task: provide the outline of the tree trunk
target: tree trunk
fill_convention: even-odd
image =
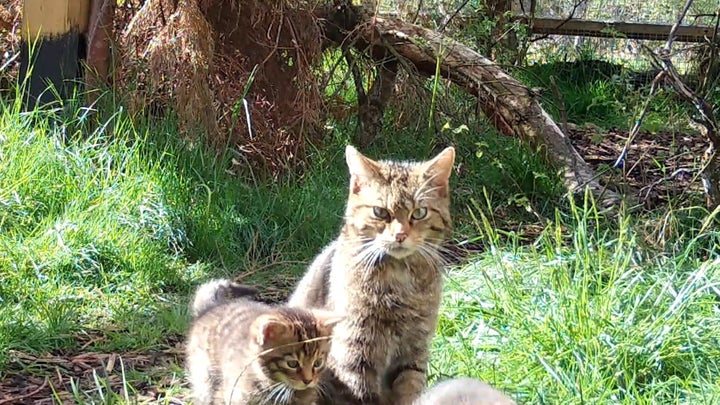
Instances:
[[[398,64],[396,59],[388,53],[380,60],[375,59],[376,64],[375,68],[376,74],[372,84],[365,98],[363,99],[358,98],[358,118],[360,126],[360,146],[364,147],[373,143],[382,132],[383,127],[385,107],[393,93],[394,86],[398,71]]]
[[[99,96],[101,91],[110,83],[111,65],[111,53],[110,55],[113,29],[113,20],[115,12],[115,6],[116,0],[91,0],[90,18],[87,41],[88,45],[87,60],[88,69],[86,77],[88,92],[89,103],[93,104]]]
[[[366,24],[361,24],[354,39],[355,48],[360,50],[383,46],[391,48],[393,53],[413,65],[416,71],[429,76],[435,73],[437,57],[441,60],[440,73],[469,93],[477,97],[481,108],[495,126],[505,135],[520,137],[538,150],[544,150],[550,160],[562,170],[565,184],[570,192],[581,192],[588,187],[604,207],[617,204],[621,197],[615,192],[607,189],[598,182],[596,174],[577,152],[569,140],[539,103],[534,94],[517,80],[510,76],[494,63],[471,49],[437,32],[415,25],[396,20],[377,18]]]

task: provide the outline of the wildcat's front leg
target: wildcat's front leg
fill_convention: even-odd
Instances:
[[[412,405],[421,395],[426,386],[426,372],[413,369],[403,369],[397,376],[392,383],[389,395],[384,405]]]
[[[373,340],[368,336],[373,334],[369,331],[361,331],[348,325],[344,325],[335,332],[330,354],[332,361],[332,373],[344,392],[336,399],[338,404],[359,405],[384,405],[381,401],[381,392],[380,377],[377,370],[385,361],[385,355],[378,350],[378,346],[370,344]]]
[[[429,349],[436,323],[436,316],[432,314],[425,314],[412,322],[415,330],[407,330],[401,337],[402,344],[399,348],[398,355],[392,360],[391,365],[384,379],[384,387],[388,392],[388,405],[411,405],[420,397],[427,384],[427,369],[429,361]]]

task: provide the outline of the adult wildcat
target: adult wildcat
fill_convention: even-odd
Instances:
[[[186,349],[188,374],[196,404],[200,405],[257,405],[272,404],[295,405],[315,405],[319,387],[319,377],[325,367],[333,327],[341,318],[326,311],[318,310],[312,311],[281,306],[274,307],[246,299],[257,292],[254,288],[234,283],[227,280],[213,280],[203,285],[197,290],[192,306],[193,320]]]
[[[346,159],[350,174],[350,184],[344,224],[338,237],[317,256],[288,302],[289,306],[327,308],[345,314],[346,318],[337,324],[334,330],[328,370],[328,386],[333,387],[329,396],[322,396],[325,404],[410,405],[425,388],[429,346],[435,330],[442,289],[442,244],[451,232],[449,185],[455,154],[453,147],[448,147],[431,160],[423,162],[375,161],[364,156],[351,146],[346,147]]]

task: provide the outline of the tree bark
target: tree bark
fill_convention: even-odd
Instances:
[[[619,195],[600,184],[594,171],[576,151],[569,140],[539,103],[536,97],[528,88],[506,73],[494,63],[466,46],[432,30],[397,20],[378,18],[359,26],[354,39],[355,48],[362,50],[377,46],[387,47],[397,56],[413,65],[417,72],[429,76],[435,74],[437,59],[441,62],[441,74],[469,93],[477,97],[481,108],[495,126],[505,135],[519,137],[538,150],[543,150],[551,161],[562,170],[565,184],[570,192],[581,192],[588,187],[603,206],[613,206],[621,200]]]
[[[373,143],[382,132],[384,120],[384,114],[386,105],[393,93],[394,86],[398,71],[398,66],[397,61],[393,56],[388,54],[380,60],[375,59],[376,64],[375,68],[376,74],[372,84],[364,100],[359,99],[358,114],[360,129],[360,146],[367,146]]]
[[[115,4],[116,0],[91,0],[90,19],[87,40],[88,47],[87,60],[88,69],[86,79],[88,90],[89,103],[93,104],[99,96],[99,92],[111,82],[111,53],[110,55],[113,29],[113,21],[115,10]]]

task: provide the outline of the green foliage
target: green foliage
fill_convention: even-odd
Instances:
[[[335,122],[322,148],[310,149],[306,171],[277,181],[262,180],[241,169],[238,177],[227,172],[242,156],[229,149],[219,153],[177,138],[173,117],[157,122],[132,121],[118,105],[107,106],[110,116],[95,116],[71,102],[56,113],[35,111],[21,114],[17,100],[0,104],[0,376],[16,365],[9,364],[11,349],[32,353],[76,353],[80,351],[155,351],[183,338],[187,322],[186,300],[197,283],[214,276],[242,277],[245,282],[288,288],[315,254],[334,237],[340,223],[348,184],[343,149],[354,129],[354,121]],[[523,403],[716,403],[720,396],[716,375],[720,364],[717,293],[720,283],[716,214],[698,208],[661,211],[614,220],[600,217],[590,201],[579,207],[564,199],[561,178],[542,156],[513,139],[500,135],[472,113],[475,101],[432,77],[425,83],[436,101],[434,106],[417,106],[420,129],[397,125],[399,111],[388,111],[385,134],[363,152],[376,158],[423,159],[449,143],[457,146],[457,168],[451,179],[457,238],[482,242],[488,249],[450,272],[431,365],[432,379],[464,375],[477,376],[512,393]],[[629,91],[626,72],[609,63],[583,62],[570,65],[559,62],[532,67],[517,73],[528,85],[546,88],[542,104],[558,117],[550,76],[556,78],[571,122],[628,128],[643,91]],[[151,373],[123,372],[120,393],[103,376],[93,375],[94,392],[76,388],[77,403],[132,403],[136,386],[171,380],[165,398],[185,395],[180,365]],[[326,69],[336,65],[337,81],[330,81],[327,92],[354,103],[353,85],[338,54],[326,59]],[[669,117],[685,114],[669,93],[659,95],[645,125],[667,126]],[[542,235],[527,242],[505,227],[527,223],[545,225]],[[80,336],[99,336],[85,347]],[[443,113],[451,103],[456,114]]]
[[[581,125],[587,123],[592,123],[605,129],[614,128],[629,129],[637,118],[644,100],[648,97],[650,84],[654,73],[627,71],[623,66],[600,60],[594,59],[592,54],[586,54],[583,59],[567,62],[559,60],[514,70],[513,74],[529,87],[541,89],[541,104],[559,122],[562,116],[561,109],[565,110],[569,122]],[[662,89],[655,95],[643,123],[643,129],[651,131],[686,128],[686,115],[692,111],[684,104],[674,92]],[[637,83],[641,79],[645,83]],[[560,100],[556,94],[562,95]]]
[[[626,404],[675,403],[715,404],[720,398],[720,385],[715,377],[720,370],[720,327],[717,321],[717,287],[720,283],[720,263],[717,259],[717,238],[709,228],[686,238],[687,248],[674,254],[649,250],[642,242],[644,235],[636,232],[637,223],[629,216],[622,216],[615,224],[600,219],[590,203],[582,207],[572,206],[568,215],[558,211],[556,219],[532,246],[520,246],[516,240],[501,242],[486,208],[476,206],[478,232],[490,248],[469,264],[450,273],[432,359],[434,378],[467,374],[488,381],[515,395],[523,403],[622,403]],[[696,254],[701,248],[703,238],[714,239],[708,254]]]
[[[256,270],[273,262],[307,260],[338,228],[345,178],[327,170],[277,183],[250,184],[226,173],[232,155],[222,156],[176,139],[172,120],[135,127],[121,109],[92,130],[83,108],[62,116],[44,112],[16,113],[17,104],[0,105],[0,307],[0,370],[5,367],[9,350],[36,352],[79,349],[76,334],[94,331],[104,336],[85,350],[142,350],[160,346],[171,336],[183,335],[186,324],[185,301],[195,283],[210,276],[238,276],[248,272],[261,281],[268,273]],[[288,265],[280,271],[290,276],[301,269],[299,265]],[[313,160],[324,166],[327,153]]]

